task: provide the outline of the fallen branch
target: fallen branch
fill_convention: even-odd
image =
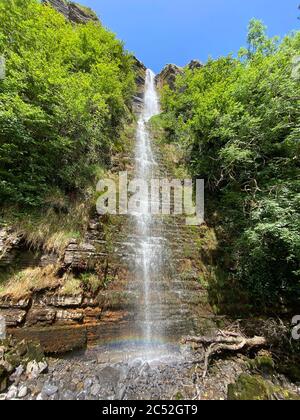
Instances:
[[[263,337],[245,338],[242,334],[234,332],[224,331],[219,331],[216,336],[212,337],[197,337],[189,336],[183,339],[182,342],[184,344],[191,343],[198,344],[207,348],[205,352],[205,358],[203,378],[207,375],[209,363],[210,358],[215,354],[224,351],[233,351],[235,352],[240,351],[245,348],[251,349],[252,348],[265,346],[267,343],[266,339]]]

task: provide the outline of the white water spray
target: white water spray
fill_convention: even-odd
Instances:
[[[154,332],[156,328],[154,316],[154,307],[157,303],[157,296],[153,295],[153,290],[159,288],[155,282],[159,282],[160,278],[159,267],[159,261],[162,256],[162,246],[160,238],[152,236],[153,220],[148,207],[148,198],[145,194],[140,204],[140,211],[136,218],[136,227],[138,240],[136,244],[136,264],[138,280],[141,286],[143,296],[140,303],[142,307],[139,315],[142,320],[142,331],[143,339],[147,345],[153,344]],[[154,176],[154,171],[157,166],[153,153],[151,145],[151,136],[147,124],[152,117],[160,113],[159,100],[155,85],[155,75],[151,70],[147,70],[146,75],[144,102],[144,108],[138,122],[137,132],[136,155],[136,173],[138,178],[148,181]]]

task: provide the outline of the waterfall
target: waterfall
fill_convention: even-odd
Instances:
[[[148,202],[149,196],[146,191],[142,197],[140,204],[140,211],[136,216],[136,230],[137,240],[135,246],[135,251],[136,279],[140,286],[141,297],[138,310],[138,316],[140,320],[143,340],[147,346],[152,346],[155,335],[161,335],[162,333],[159,323],[160,319],[160,307],[159,302],[160,298],[159,285],[161,274],[161,263],[163,252],[163,238],[153,234],[153,229],[157,230],[157,221],[150,215]],[[154,156],[151,143],[151,135],[147,126],[150,119],[154,116],[160,114],[159,100],[155,85],[155,75],[151,70],[147,70],[146,77],[144,100],[144,107],[139,119],[137,128],[135,160],[136,160],[136,175],[138,179],[148,181],[154,176],[157,165]]]

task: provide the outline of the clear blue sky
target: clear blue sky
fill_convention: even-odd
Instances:
[[[104,24],[114,32],[125,42],[126,48],[132,52],[148,66],[157,72],[167,63],[175,63],[182,66],[194,58],[205,62],[210,55],[214,58],[231,53],[237,53],[238,49],[245,44],[248,21],[254,17],[261,19],[268,27],[268,35],[278,35],[282,36],[295,29],[299,29],[300,21],[296,19],[300,14],[297,9],[300,0],[76,0],[82,4],[87,5],[95,10]]]

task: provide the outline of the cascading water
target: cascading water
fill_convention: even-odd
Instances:
[[[146,190],[141,198],[140,207],[140,211],[136,216],[136,230],[137,240],[135,246],[135,260],[137,281],[140,284],[142,296],[138,315],[142,330],[142,337],[144,342],[148,347],[153,344],[154,336],[160,328],[156,321],[159,321],[159,309],[158,300],[160,299],[159,286],[159,282],[161,274],[161,261],[163,253],[163,238],[153,235],[152,231],[156,223],[151,215],[149,211],[149,197]],[[151,70],[147,70],[146,77],[144,100],[144,107],[138,122],[136,141],[136,174],[137,178],[148,182],[155,174],[155,170],[157,166],[151,146],[151,136],[147,124],[152,117],[160,113],[159,100],[155,85],[155,75]],[[162,332],[160,329],[159,333],[161,336]]]

